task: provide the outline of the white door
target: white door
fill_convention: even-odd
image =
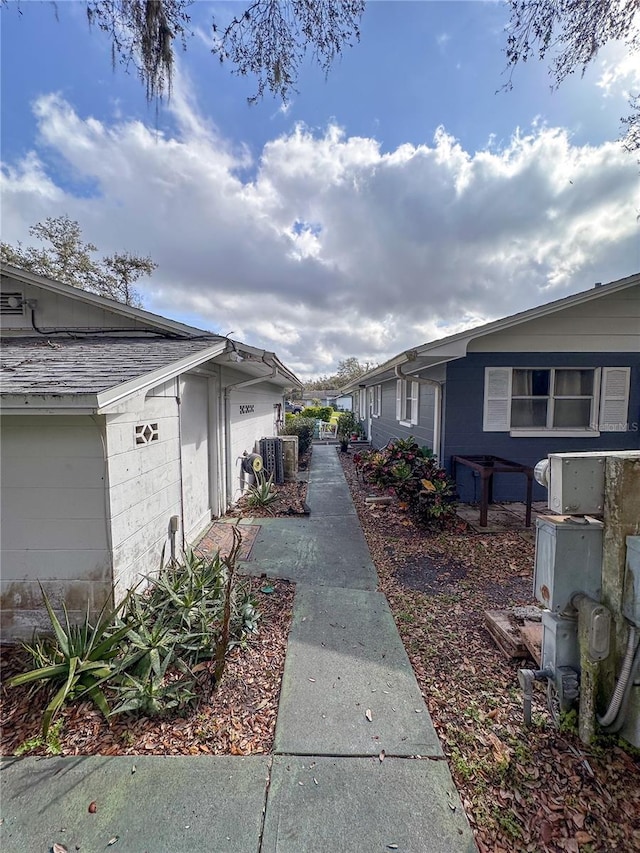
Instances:
[[[182,490],[185,536],[187,542],[201,532],[211,518],[209,442],[209,412],[208,379],[198,376],[186,375],[181,378],[180,430],[181,436],[182,470]]]

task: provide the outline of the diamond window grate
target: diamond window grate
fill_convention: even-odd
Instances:
[[[159,439],[158,423],[148,423],[146,424],[140,424],[135,426],[135,441],[136,445],[141,446],[146,445]]]

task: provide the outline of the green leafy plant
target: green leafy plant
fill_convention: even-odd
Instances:
[[[246,502],[249,507],[258,508],[268,508],[274,503],[279,500],[278,492],[273,483],[273,473],[267,479],[260,471],[256,476],[256,483],[249,487],[246,498]]]
[[[361,426],[354,412],[348,411],[340,414],[338,418],[337,432],[338,436],[343,435],[347,436],[349,438],[354,434],[362,435],[362,431]]]
[[[291,419],[287,419],[280,432],[283,435],[298,435],[298,451],[299,455],[304,454],[311,446],[314,437],[315,419],[298,416],[293,416]]]
[[[123,683],[115,688],[120,697],[120,702],[110,714],[114,715],[135,712],[151,716],[157,716],[169,713],[182,711],[198,697],[195,691],[195,676],[167,679],[167,671],[175,662],[172,651],[168,651],[163,659],[158,658],[157,667],[154,663],[147,672],[139,676],[126,672],[123,678]]]
[[[444,524],[448,518],[455,514],[455,483],[439,465],[432,451],[428,448],[419,446],[412,437],[392,441],[382,450],[366,451],[357,455],[356,466],[365,481],[393,491],[417,519],[427,524]]]
[[[307,406],[301,411],[301,417],[316,420],[321,420],[327,422],[329,421],[334,412],[333,406]]]
[[[62,751],[60,736],[63,724],[63,720],[58,720],[51,724],[47,733],[46,738],[41,734],[27,739],[18,746],[14,751],[14,756],[21,756],[41,747],[45,746],[47,755],[60,755]]]
[[[44,711],[42,722],[42,737],[46,740],[50,725],[55,716],[66,703],[87,694],[107,718],[111,710],[101,686],[119,673],[122,665],[116,660],[122,643],[131,626],[118,620],[118,614],[127,605],[128,595],[116,608],[103,607],[95,626],[90,625],[90,615],[88,605],[84,621],[81,625],[71,624],[66,608],[63,604],[64,625],[60,622],[44,590],[41,585],[43,598],[54,634],[54,639],[49,642],[40,642],[26,648],[36,650],[34,661],[37,665],[35,669],[13,676],[8,682],[9,687],[32,683],[49,683],[57,689]]]

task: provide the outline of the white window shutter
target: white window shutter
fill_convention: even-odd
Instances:
[[[627,367],[603,367],[602,372],[600,409],[599,418],[599,430],[609,432],[627,431],[628,425],[627,423],[631,369]]]
[[[396,420],[401,422],[402,418],[403,383],[401,379],[397,379],[396,386]]]
[[[418,425],[419,401],[419,383],[415,382],[411,382],[411,425]]]
[[[490,431],[505,432],[510,430],[511,400],[511,384],[512,372],[511,368],[502,368],[486,367],[485,372],[484,405],[483,420],[483,431]]]

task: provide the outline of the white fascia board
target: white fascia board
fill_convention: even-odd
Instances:
[[[55,395],[51,394],[31,395],[11,394],[13,395],[3,395],[0,404],[0,413],[9,415],[24,414],[41,415],[45,414],[66,415],[91,415],[97,413],[97,398],[95,394],[75,395]]]
[[[220,355],[226,351],[228,344],[227,340],[223,339],[214,346],[209,347],[182,359],[164,366],[152,372],[143,375],[97,394],[98,414],[105,414],[112,407],[130,395],[139,393],[171,379]]]

